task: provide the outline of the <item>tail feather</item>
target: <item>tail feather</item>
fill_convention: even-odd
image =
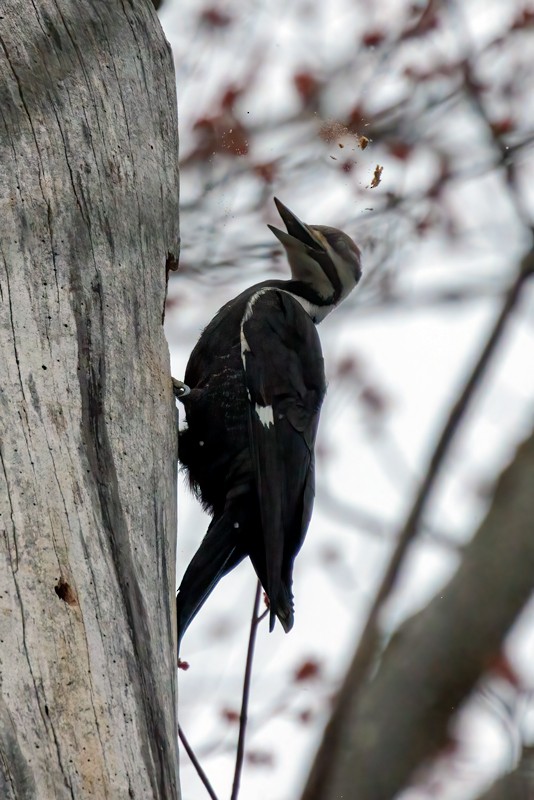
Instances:
[[[280,587],[276,601],[273,601],[270,597],[270,610],[269,629],[272,633],[274,627],[276,618],[279,620],[285,632],[288,633],[294,625],[293,596],[289,587],[282,583]]]
[[[292,584],[291,572],[292,568],[285,568],[282,575],[271,574],[270,581],[266,561],[266,555],[261,540],[251,538],[248,542],[248,553],[258,577],[267,595],[269,603],[269,629],[272,633],[277,617],[286,633],[290,631],[294,622]],[[254,518],[257,526],[259,520]]]
[[[226,511],[219,517],[213,520],[199,548],[190,563],[184,575],[177,595],[176,602],[178,634],[178,650],[182,638],[187,628],[210,594],[220,579],[237,565],[246,555],[236,538],[233,521]]]
[[[291,568],[286,568],[283,575],[274,581],[268,581],[265,550],[262,542],[255,534],[261,524],[256,499],[252,496],[242,493],[234,496],[222,514],[213,519],[201,544],[186,570],[176,597],[178,637],[178,650],[185,631],[220,579],[234,568],[245,556],[249,555],[257,575],[269,597],[270,615],[270,629],[272,632],[277,617],[286,633],[292,628],[294,622]],[[274,583],[269,592],[269,583]]]

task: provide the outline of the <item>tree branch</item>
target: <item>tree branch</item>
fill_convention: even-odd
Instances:
[[[449,719],[499,651],[505,636],[534,589],[534,538],[531,531],[534,514],[534,433],[519,449],[513,462],[500,477],[491,508],[472,542],[466,547],[464,559],[455,576],[424,610],[402,625],[386,649],[379,670],[359,696],[347,696],[342,739],[331,753],[332,766],[317,795],[310,780],[305,797],[327,800],[351,795],[357,786],[358,800],[390,800],[403,788],[415,769],[445,744]]]
[[[402,529],[394,552],[372,606],[358,647],[336,702],[333,714],[326,730],[303,796],[303,800],[325,800],[328,796],[326,787],[330,784],[332,771],[337,767],[333,753],[347,751],[344,742],[349,735],[348,729],[353,723],[353,712],[349,713],[356,700],[379,648],[380,636],[378,621],[382,606],[394,587],[405,555],[416,534],[442,465],[468,408],[495,352],[518,301],[525,282],[534,272],[534,248],[531,248],[522,261],[517,275],[505,297],[503,304],[480,355],[457,401],[452,408],[432,455],[423,481],[411,510]]]
[[[252,675],[252,667],[256,636],[258,626],[264,615],[259,616],[259,607],[261,596],[261,585],[258,580],[257,584],[251,621],[244,677],[239,731],[233,784],[231,796],[231,800],[237,800],[239,792],[240,780],[244,756],[245,740],[251,679]]]
[[[180,740],[189,758],[212,800],[219,800],[206,774],[187,739],[181,726],[178,726],[178,732]]]

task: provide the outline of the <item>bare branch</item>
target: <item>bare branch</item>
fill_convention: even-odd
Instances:
[[[178,726],[178,732],[180,740],[189,758],[212,800],[219,800],[207,776],[194,752],[189,743],[181,726]]]
[[[330,759],[329,769],[315,770],[304,794],[305,800],[327,799],[353,796],[356,788],[358,800],[390,800],[404,787],[416,768],[446,743],[448,722],[500,649],[505,636],[534,589],[534,538],[531,531],[534,514],[534,439],[534,434],[520,447],[512,464],[506,469],[498,483],[491,509],[465,552],[465,557],[455,576],[424,610],[402,625],[386,649],[379,669],[366,688],[356,697],[345,689],[345,704],[341,736],[328,753],[323,745],[321,756]],[[326,737],[327,746],[332,747],[332,735]]]
[[[506,295],[501,309],[478,359],[457,401],[451,411],[430,460],[426,474],[414,503],[401,532],[394,552],[374,601],[358,647],[337,700],[333,714],[327,728],[304,794],[305,800],[313,800],[327,798],[326,790],[334,764],[331,753],[346,751],[347,724],[352,724],[348,717],[348,710],[365,681],[372,663],[378,651],[380,635],[378,620],[382,606],[394,587],[405,555],[418,530],[425,509],[442,465],[449,451],[450,446],[501,339],[510,318],[516,306],[525,282],[534,272],[534,248],[523,259],[516,278]]]
[[[244,677],[239,732],[236,757],[234,777],[231,796],[231,800],[237,800],[239,792],[240,779],[244,757],[244,752],[248,710],[248,706],[252,673],[252,667],[256,636],[258,625],[265,615],[259,616],[259,608],[261,596],[261,585],[258,580],[257,584],[251,621]]]

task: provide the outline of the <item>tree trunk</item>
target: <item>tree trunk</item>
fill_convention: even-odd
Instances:
[[[0,788],[1,799],[104,798],[177,798],[176,682],[174,629],[175,559],[176,420],[162,320],[166,287],[166,260],[172,265],[179,249],[176,95],[171,53],[150,0],[41,0],[37,3],[6,0],[0,18]]]

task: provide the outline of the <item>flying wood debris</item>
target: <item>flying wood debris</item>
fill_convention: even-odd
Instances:
[[[332,143],[338,139],[352,135],[346,125],[336,120],[324,120],[319,131],[319,137],[328,144]]]
[[[383,170],[383,167],[379,165],[376,165],[373,176],[370,186],[371,189],[376,188],[380,183]]]

